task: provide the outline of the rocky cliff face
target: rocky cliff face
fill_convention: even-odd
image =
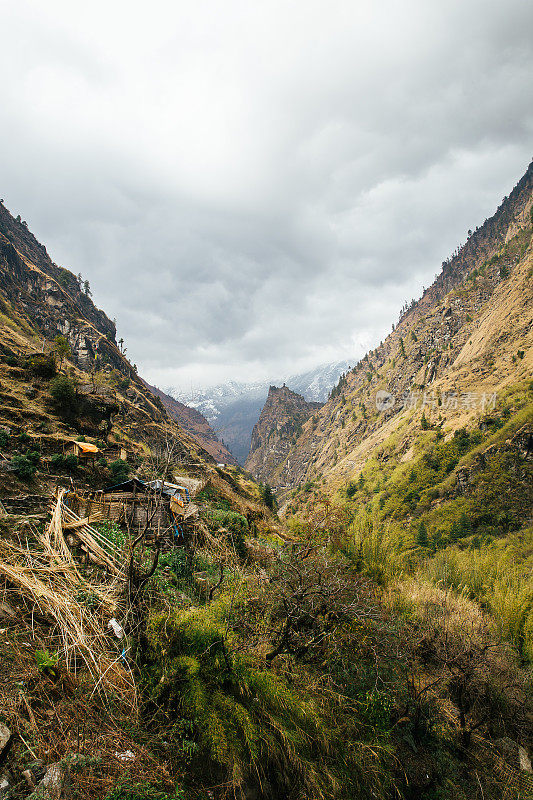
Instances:
[[[251,447],[245,466],[258,481],[270,484],[275,491],[286,487],[287,476],[290,472],[290,464],[287,460],[287,455],[301,433],[303,424],[322,407],[320,403],[308,402],[301,396],[284,385],[280,388],[270,386],[268,396],[259,419],[252,432]]]
[[[423,414],[431,422],[441,424],[448,433],[478,418],[516,382],[530,377],[533,369],[532,335],[533,257],[531,238],[533,226],[532,205],[533,163],[509,197],[505,199],[495,214],[470,236],[465,245],[443,265],[442,271],[420,300],[405,310],[393,332],[340,381],[331,398],[315,416],[305,422],[296,442],[270,459],[269,468],[263,471],[264,480],[272,481],[275,476],[283,474],[286,486],[282,496],[287,496],[287,489],[297,487],[318,477],[324,478],[331,491],[357,476],[372,453],[391,436],[403,436],[406,458]]]
[[[107,437],[113,425],[120,427],[121,435],[139,441],[164,439],[170,418],[163,403],[138,376],[135,368],[122,353],[115,340],[115,325],[93,303],[88,290],[76,276],[52,262],[45,249],[28,230],[24,222],[14,219],[0,203],[0,356],[2,371],[3,412],[0,416],[0,423],[20,426],[21,430],[34,423],[45,427],[54,417],[47,386],[35,376],[24,370],[24,365],[37,354],[51,353],[55,336],[64,335],[69,345],[68,362],[86,413],[76,423],[78,433]],[[180,416],[171,414],[183,427],[172,426],[172,435],[178,436],[186,460],[197,459],[195,444],[208,447],[202,457],[228,461],[221,445],[215,448],[216,436],[194,410],[182,407]],[[67,435],[68,426],[58,419],[54,429]]]
[[[240,464],[244,464],[250,451],[252,432],[267,398],[269,386],[269,382],[244,383],[230,381],[226,384],[188,393],[169,389],[169,394],[188,405],[197,408],[206,418],[219,437],[223,439]],[[348,362],[342,361],[331,364],[323,364],[307,372],[290,376],[282,376],[271,381],[277,385],[284,383],[310,402],[325,402],[332,387],[337,383],[339,376],[349,368]]]
[[[212,456],[218,462],[238,466],[238,462],[232,454],[218,438],[205,417],[199,411],[180,402],[154,386],[147,384],[151,392],[160,399],[170,416],[178,422],[180,427],[184,430],[202,446],[204,450]]]

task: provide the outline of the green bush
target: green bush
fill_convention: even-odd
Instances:
[[[125,546],[127,539],[127,535],[116,521],[106,520],[102,522],[94,524],[94,527],[113,545],[121,549]]]
[[[26,368],[29,373],[36,376],[46,378],[51,378],[55,376],[57,372],[57,367],[55,355],[54,353],[45,354],[45,352],[28,357],[26,361]]]
[[[500,279],[504,280],[508,278],[510,273],[509,274],[509,269],[506,265],[502,265],[499,270],[499,273]]]
[[[207,518],[209,526],[214,529],[221,528],[227,529],[228,535],[237,553],[240,557],[245,558],[246,556],[245,537],[248,532],[248,522],[244,516],[234,511],[217,510],[209,512]]]
[[[74,471],[79,466],[79,461],[77,457],[73,454],[66,455],[60,454],[53,454],[50,460],[51,464],[56,468],[65,469],[69,471]]]
[[[35,474],[37,470],[34,460],[25,455],[16,455],[11,458],[11,466],[15,474],[22,479],[31,479]]]
[[[47,648],[43,650],[36,650],[35,655],[35,659],[38,669],[42,671],[51,668],[56,667],[59,661],[59,657],[58,653],[50,653]]]
[[[127,481],[130,473],[130,468],[129,464],[125,461],[121,459],[117,459],[109,464],[109,467],[111,474],[113,482],[117,484]]]
[[[217,600],[198,610],[151,616],[147,631],[148,646],[142,667],[145,693],[160,725],[167,726],[164,735],[184,764],[191,778],[206,787],[224,783],[233,796],[241,796],[245,787],[254,791],[254,796],[264,797],[261,787],[268,781],[272,797],[341,797],[345,798],[382,797],[371,755],[363,765],[357,744],[352,748],[342,747],[350,733],[335,720],[297,688],[273,672],[226,648],[226,620],[234,595]],[[183,744],[184,730],[187,741],[196,746],[185,749]],[[387,710],[379,708],[376,714],[384,716]],[[333,788],[336,784],[344,788],[339,793]],[[169,723],[169,719],[178,720],[176,725]]]
[[[357,494],[359,486],[358,488],[358,484],[352,481],[348,483],[346,490],[346,495],[348,499],[351,499]]]
[[[261,484],[260,487],[260,492],[261,498],[267,507],[273,511],[277,509],[278,504],[275,496],[271,488],[268,484]]]
[[[75,384],[70,378],[64,375],[59,375],[50,383],[50,393],[59,411],[65,414],[74,414],[78,409],[79,402],[77,396]]]
[[[3,429],[0,428],[0,447],[5,447],[8,445],[10,437],[9,436],[8,432]]]

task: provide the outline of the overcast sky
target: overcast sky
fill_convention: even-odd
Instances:
[[[526,169],[533,154],[533,7],[531,0],[379,0],[304,0],[205,0],[162,2],[0,0],[0,194],[13,214],[21,214],[56,262],[89,279],[96,303],[113,319],[142,375],[161,386],[201,385],[293,374],[323,362],[357,358],[387,334],[404,301],[418,296],[465,234],[490,215]]]

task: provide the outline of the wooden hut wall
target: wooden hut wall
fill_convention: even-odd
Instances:
[[[131,492],[114,492],[105,494],[99,493],[70,493],[65,498],[65,503],[76,514],[82,518],[88,518],[94,515],[100,515],[102,519],[108,519],[123,525],[127,525],[134,531],[147,527],[152,531],[163,531],[169,528],[171,524],[168,499],[148,494],[135,494]]]
[[[105,504],[108,508],[107,516],[114,521],[128,524],[133,528],[145,527],[149,521],[151,529],[165,528],[169,526],[168,507],[168,502],[149,495],[135,495],[131,492],[113,492],[105,495]]]

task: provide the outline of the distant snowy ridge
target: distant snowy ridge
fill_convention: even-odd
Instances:
[[[337,383],[341,374],[349,369],[351,365],[345,360],[336,363],[321,365],[305,373],[268,381],[248,383],[234,381],[200,390],[180,391],[171,386],[165,389],[166,393],[183,403],[196,409],[204,415],[221,440],[222,439],[242,465],[245,461],[249,451],[252,430],[258,419],[267,397],[270,385],[282,386],[284,382],[289,388],[311,402],[325,402],[331,390]]]
[[[321,365],[308,372],[268,381],[248,383],[234,381],[200,390],[183,391],[177,390],[173,387],[168,387],[165,392],[183,403],[198,409],[211,422],[215,420],[226,406],[240,399],[248,401],[266,399],[270,385],[280,386],[284,383],[292,390],[303,395],[306,400],[316,402],[325,402],[331,389],[338,381],[340,375],[352,366],[348,361],[341,361],[336,363]]]

